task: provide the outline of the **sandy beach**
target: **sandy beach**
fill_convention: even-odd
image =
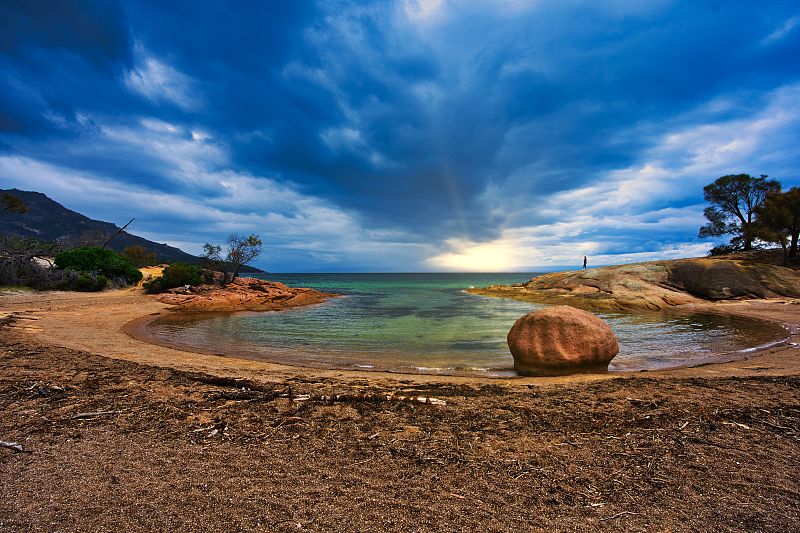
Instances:
[[[0,447],[0,528],[11,530],[143,528],[326,530],[440,529],[623,530],[792,530],[800,523],[798,467],[800,463],[800,306],[787,300],[752,300],[714,305],[714,310],[780,322],[790,331],[789,342],[733,362],[659,371],[545,378],[496,379],[313,369],[183,351],[147,343],[136,332],[145,321],[166,312],[166,305],[136,289],[98,293],[8,292],[0,295],[2,360],[0,402],[6,415],[0,423],[0,440],[21,444],[23,451]]]
[[[797,2],[595,2],[396,0],[284,2],[18,1],[0,2],[0,457],[0,531],[607,532],[800,532],[800,13]]]

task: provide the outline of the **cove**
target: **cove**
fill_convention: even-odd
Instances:
[[[345,295],[322,304],[279,312],[216,314],[169,314],[146,325],[147,338],[158,344],[210,353],[304,366],[350,369],[368,369],[401,372],[508,377],[516,376],[506,341],[507,332],[518,317],[542,306],[537,304],[468,294],[464,290],[469,287],[525,282],[536,273],[504,274],[426,273],[419,274],[269,274],[269,279],[293,286],[304,286]],[[742,357],[748,350],[784,340],[788,334],[781,326],[753,319],[707,312],[701,313],[599,314],[616,332],[621,350],[610,366],[611,371],[635,371],[703,364]]]

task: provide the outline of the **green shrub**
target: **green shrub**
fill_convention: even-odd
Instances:
[[[735,246],[728,244],[721,244],[709,250],[708,255],[712,256],[725,255],[734,253],[741,250]]]
[[[161,276],[153,279],[144,283],[143,286],[148,293],[160,293],[172,288],[188,285],[200,285],[203,281],[202,270],[196,266],[184,263],[176,262],[165,268]]]
[[[71,269],[64,269],[63,276],[61,281],[58,285],[59,288],[83,292],[93,292],[100,291],[107,287],[109,282],[108,278],[104,275],[91,272],[81,272]]]
[[[83,273],[94,273],[96,278],[101,275],[107,279],[111,278],[124,278],[127,283],[136,283],[142,279],[142,273],[125,258],[113,251],[95,247],[82,247],[59,253],[55,258],[55,265],[59,268],[72,270]]]
[[[74,291],[93,292],[102,290],[108,285],[108,280],[103,274],[96,275],[92,273],[84,272],[80,272],[76,280],[74,286]]]

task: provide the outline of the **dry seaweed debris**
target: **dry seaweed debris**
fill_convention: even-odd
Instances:
[[[416,529],[545,530],[798,530],[800,486],[795,470],[800,461],[800,379],[796,376],[776,377],[656,380],[642,377],[589,384],[526,388],[497,385],[423,385],[361,380],[299,380],[270,383],[201,375],[111,360],[76,351],[21,342],[13,334],[0,334],[0,434],[37,452],[23,456],[11,448],[0,448],[0,529],[273,529],[354,530]],[[442,404],[419,399],[447,399]]]

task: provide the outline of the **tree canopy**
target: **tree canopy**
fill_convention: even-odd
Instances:
[[[240,268],[260,256],[262,252],[262,240],[256,235],[252,234],[247,237],[235,233],[229,235],[226,242],[227,256],[227,261],[231,264],[232,276],[232,280],[235,280],[238,276]]]
[[[241,268],[261,255],[262,251],[262,242],[259,236],[252,234],[246,237],[236,233],[232,233],[228,237],[225,244],[225,254],[224,258],[222,246],[208,243],[204,244],[204,251],[203,258],[207,268],[222,270],[222,283],[229,282],[228,275],[229,268],[232,273],[230,281],[235,280],[238,276]]]
[[[757,211],[757,220],[760,233],[759,237],[766,241],[779,243],[784,251],[784,259],[797,257],[798,236],[800,238],[800,188],[794,187],[787,191],[771,195]]]
[[[711,205],[704,210],[704,214],[709,222],[699,229],[699,237],[718,237],[726,235],[733,235],[729,248],[733,251],[740,250],[751,250],[758,233],[756,222],[756,213],[764,204],[767,198],[780,192],[781,187],[779,182],[764,175],[756,178],[746,174],[722,176],[704,188],[704,198]]]
[[[55,265],[61,269],[71,269],[78,272],[93,272],[101,274],[109,278],[124,278],[129,283],[136,283],[142,279],[142,273],[123,256],[115,252],[97,247],[81,247],[59,253],[55,257]]]

